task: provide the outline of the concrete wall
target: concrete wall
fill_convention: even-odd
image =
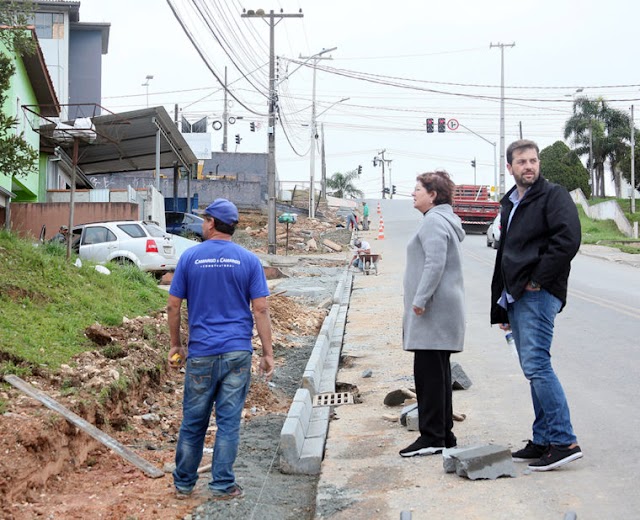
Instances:
[[[68,203],[15,203],[11,203],[11,230],[23,236],[39,237],[42,226],[46,224],[46,240],[56,234],[61,225],[68,225],[70,207]],[[131,203],[99,203],[79,202],[74,205],[74,225],[93,222],[124,220],[139,220],[139,204]],[[0,215],[0,221],[4,221],[4,215]]]
[[[64,33],[63,38],[57,38],[53,39],[45,38],[39,38],[39,43],[42,49],[44,55],[47,68],[52,81],[60,104],[65,104],[69,103],[69,28],[70,24],[69,17],[69,13],[61,6],[60,10],[56,9],[43,10],[43,12],[58,12],[64,15]],[[63,119],[68,115],[65,112]]]
[[[581,205],[586,215],[595,220],[613,220],[622,233],[629,237],[634,237],[634,228],[626,217],[618,204],[615,200],[606,201],[590,206],[581,189],[576,189],[570,193],[575,203]]]
[[[102,34],[100,30],[72,30],[70,33],[69,54],[69,104],[84,103],[101,104],[101,75],[102,53]],[[90,117],[101,114],[99,110],[94,113],[94,107],[89,106],[85,107],[69,107],[69,118],[74,119],[78,117]]]
[[[190,183],[190,196],[198,194],[200,207],[204,208],[216,198],[222,197],[231,200],[241,209],[266,209],[267,205],[266,196],[266,184],[250,175],[241,174],[235,179],[204,179],[200,180],[192,179]],[[113,174],[90,175],[95,188],[108,188],[112,190],[121,190],[129,186],[136,190],[143,190],[154,184],[153,171],[139,171]],[[168,169],[162,169],[159,185],[160,191],[164,197],[174,197],[173,171]],[[187,179],[181,178],[178,182],[178,197],[187,197]]]

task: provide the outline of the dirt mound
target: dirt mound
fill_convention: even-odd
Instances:
[[[95,518],[120,520],[125,518],[146,519],[182,518],[206,497],[197,495],[185,501],[175,501],[171,476],[153,480],[52,411],[14,389],[5,387],[0,395],[9,405],[0,420],[0,517],[8,519],[61,518],[68,520]],[[169,339],[165,312],[155,316],[124,319],[121,326],[107,328],[95,323],[84,332],[96,344],[96,349],[82,354],[53,374],[37,370],[37,375],[26,377],[28,382],[101,429],[159,468],[172,463],[181,417],[183,373],[168,368],[166,361]],[[296,349],[299,345],[295,338],[316,335],[327,311],[320,309],[310,309],[285,296],[269,297],[276,351]],[[254,378],[244,411],[244,421],[271,414],[283,414],[288,410],[291,398],[284,390]],[[212,421],[205,446],[212,447],[216,428]],[[287,371],[282,358],[277,356],[276,370]],[[257,372],[258,356],[254,356],[254,368]]]

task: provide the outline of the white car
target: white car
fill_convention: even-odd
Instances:
[[[126,264],[133,264],[143,271],[161,274],[175,270],[178,258],[171,234],[165,232],[156,223],[143,221],[116,221],[85,224],[74,227],[72,237],[72,248],[77,252],[81,259],[103,264],[111,261]]]
[[[487,247],[491,247],[498,250],[501,233],[500,212],[498,214],[488,228],[486,233]]]

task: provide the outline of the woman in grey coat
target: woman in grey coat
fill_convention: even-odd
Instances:
[[[440,453],[445,447],[456,447],[456,438],[453,432],[452,387],[450,369],[450,353],[463,351],[465,325],[461,243],[465,236],[459,217],[452,212],[454,184],[446,171],[419,174],[413,195],[414,205],[424,216],[419,228],[408,244],[404,283],[403,349],[414,352],[414,376],[418,405],[420,437],[413,443],[399,452],[402,457]]]

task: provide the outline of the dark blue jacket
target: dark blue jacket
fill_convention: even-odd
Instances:
[[[513,204],[508,198],[516,186],[501,199],[501,237],[494,270],[491,289],[491,323],[508,323],[507,312],[496,303],[505,289],[517,300],[522,296],[529,281],[536,281],[543,288],[561,300],[563,308],[566,304],[567,288],[571,261],[578,251],[581,240],[581,228],[576,206],[565,188],[549,182],[540,175],[539,179],[533,184],[520,203],[507,230],[507,223]]]

